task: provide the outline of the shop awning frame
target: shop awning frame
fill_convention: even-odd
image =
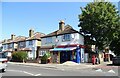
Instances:
[[[50,51],[71,51],[76,49],[78,47],[68,47],[66,48],[58,48],[50,49]]]

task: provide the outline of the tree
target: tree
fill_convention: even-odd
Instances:
[[[110,48],[113,52],[114,50],[114,52],[118,57],[120,54],[120,39],[115,39],[111,42],[110,47]]]
[[[87,4],[88,5],[84,8],[81,8],[82,12],[79,16],[79,22],[80,22],[78,26],[82,28],[81,29],[80,31],[84,33],[85,36],[88,36],[89,33],[90,40],[91,39],[95,41],[95,45],[101,50],[103,50],[105,47],[110,46],[111,42],[112,42],[113,38],[118,37],[118,34],[120,33],[117,32],[119,27],[118,20],[119,22],[119,15],[117,10],[116,9],[115,5],[111,4],[113,3],[107,2],[94,2]],[[88,43],[91,44],[93,43]]]
[[[119,30],[115,32],[118,32],[118,36],[113,38],[113,40],[110,45],[110,48],[113,52],[114,50],[114,53],[118,56],[120,56],[120,28],[117,29]],[[120,20],[118,24],[119,24],[119,28],[120,26]]]

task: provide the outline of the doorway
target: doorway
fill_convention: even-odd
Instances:
[[[72,53],[71,51],[63,51],[61,52],[60,53],[60,63],[63,63],[67,61],[71,61],[71,57]]]

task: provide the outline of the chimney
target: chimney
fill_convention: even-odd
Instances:
[[[35,30],[31,29],[29,31],[29,37],[33,37],[34,31]]]
[[[63,31],[64,30],[64,26],[65,24],[63,20],[60,20],[59,25],[59,30]]]
[[[11,39],[14,40],[15,39],[15,35],[13,34],[11,34]]]

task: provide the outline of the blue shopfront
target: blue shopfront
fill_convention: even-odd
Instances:
[[[77,63],[81,63],[82,62],[82,58],[84,58],[83,53],[82,51],[81,53],[81,48],[79,47],[68,47],[64,48],[58,48],[50,49],[52,59],[52,63],[63,63],[67,61],[72,61]]]

